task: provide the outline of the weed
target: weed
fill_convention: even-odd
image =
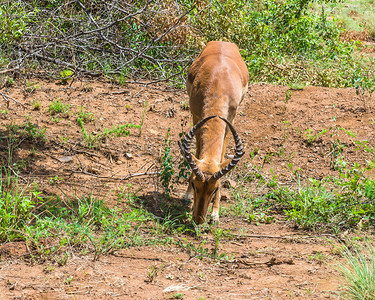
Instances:
[[[57,175],[53,177],[52,176],[49,180],[49,183],[52,185],[56,185],[60,182],[64,180],[65,179],[61,178]]]
[[[33,93],[40,87],[36,82],[32,82],[26,81],[26,85],[25,92],[29,94]]]
[[[107,137],[108,138],[115,136],[119,137],[123,136],[127,137],[126,136],[130,135],[130,128],[140,128],[140,125],[139,125],[128,123],[124,125],[120,125],[114,126],[110,129],[105,128],[101,133],[96,134],[92,133],[90,134],[86,131],[83,120],[79,117],[78,116],[77,121],[78,125],[81,127],[81,131],[83,136],[83,140],[86,147],[90,148],[99,148],[101,143],[105,141]]]
[[[289,89],[285,92],[285,98],[284,102],[287,104],[288,103],[292,96],[292,91],[293,90]]]
[[[147,268],[147,279],[145,281],[150,283],[154,281],[158,275],[159,273],[165,266],[163,265],[159,267],[155,264],[156,265],[152,265]]]
[[[68,113],[70,109],[70,104],[65,104],[62,102],[61,102],[59,98],[50,103],[48,110],[49,111],[51,115],[64,114],[68,114]]]
[[[171,197],[171,193],[173,188],[172,182],[172,178],[174,173],[174,169],[172,161],[171,146],[170,131],[170,127],[167,132],[166,137],[164,141],[164,146],[162,155],[161,160],[161,164],[160,181],[164,188],[164,195],[167,200]]]
[[[74,278],[74,276],[72,275],[69,276],[64,279],[64,284],[66,285],[70,285]]]
[[[55,259],[57,263],[59,266],[63,266],[66,265],[67,262],[70,257],[70,254],[67,250],[61,258],[57,257],[55,257]]]
[[[189,110],[189,101],[185,100],[186,101],[182,101],[180,104],[180,105],[183,111],[184,110]]]
[[[324,254],[320,251],[314,251],[316,252],[312,255],[309,255],[309,260],[311,261],[315,261],[319,263],[323,263],[325,258],[324,259]]]
[[[168,296],[169,299],[183,299],[183,293],[176,293],[176,294]]]
[[[14,86],[15,82],[13,78],[9,77],[6,77],[4,84],[6,87],[10,87]]]
[[[62,144],[66,144],[70,138],[68,136],[64,137],[63,136],[59,136],[59,138],[62,143]]]
[[[47,128],[39,128],[38,125],[31,122],[30,118],[27,118],[22,125],[18,125],[13,122],[4,126],[8,132],[7,138],[8,150],[8,165],[12,164],[12,160],[13,154],[16,148],[18,148],[21,143],[26,140],[37,143],[42,143],[46,141],[45,133]]]
[[[80,107],[80,109],[76,115],[76,119],[78,124],[79,124],[78,119],[80,119],[83,123],[87,123],[92,122],[96,119],[95,118],[94,114],[86,110],[85,109],[84,105]]]
[[[332,129],[330,128],[329,130],[325,129],[323,129],[319,132],[317,134],[313,134],[311,128],[309,128],[305,130],[304,133],[305,138],[308,144],[312,144],[312,143],[317,141],[326,133],[330,130]]]
[[[70,70],[67,69],[60,72],[59,80],[60,84],[65,85],[67,85],[72,79],[73,74],[74,76],[74,72]]]
[[[33,99],[31,103],[33,110],[39,111],[41,107],[41,101],[36,99]]]

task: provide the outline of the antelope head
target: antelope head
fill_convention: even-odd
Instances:
[[[209,116],[198,123],[188,132],[183,142],[179,144],[182,154],[187,161],[192,170],[192,175],[190,179],[189,188],[192,189],[194,201],[193,202],[193,220],[199,224],[203,223],[206,219],[207,211],[210,203],[215,197],[220,198],[220,178],[230,172],[238,162],[244,153],[242,143],[235,129],[228,120],[220,116]],[[214,118],[218,117],[226,123],[233,135],[235,143],[235,154],[233,158],[222,162],[216,162],[199,159],[191,153],[191,146],[192,140],[197,131],[209,120]],[[219,207],[213,208],[213,219],[218,220]]]

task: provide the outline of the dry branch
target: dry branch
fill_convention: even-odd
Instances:
[[[92,76],[105,75],[111,77],[119,75],[128,78],[136,78],[131,82],[139,84],[149,80],[156,82],[173,79],[178,77],[180,82],[184,80],[183,72],[186,66],[197,53],[186,48],[186,41],[180,36],[187,36],[188,28],[185,24],[186,17],[193,8],[183,11],[184,5],[176,2],[176,6],[171,7],[159,0],[140,1],[133,4],[118,0],[94,2],[74,0],[57,7],[52,6],[34,8],[25,2],[20,2],[25,11],[33,15],[32,21],[28,22],[27,28],[20,39],[8,45],[0,45],[5,50],[13,55],[13,59],[8,64],[6,70],[0,71],[1,74],[24,68],[30,63],[37,61],[39,67],[49,69],[68,68],[78,73]],[[173,42],[165,43],[166,39]],[[179,43],[172,40],[179,39]]]

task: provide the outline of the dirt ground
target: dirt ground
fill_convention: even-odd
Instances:
[[[276,216],[276,221],[270,224],[253,224],[236,218],[222,217],[219,226],[239,236],[237,240],[221,241],[220,248],[235,256],[226,262],[191,257],[180,248],[159,246],[125,249],[93,261],[91,256],[73,255],[63,267],[47,263],[33,263],[24,258],[28,250],[23,242],[0,245],[0,299],[168,299],[179,292],[187,299],[339,299],[341,279],[334,267],[336,243],[327,235],[318,235],[297,229],[282,216]],[[179,162],[180,154],[177,144],[180,132],[189,130],[192,121],[186,106],[188,99],[185,90],[176,90],[163,84],[141,85],[126,84],[121,86],[98,80],[75,80],[70,87],[40,78],[32,78],[27,80],[17,80],[14,86],[2,89],[1,92],[9,96],[9,105],[0,97],[0,136],[5,137],[7,133],[4,126],[11,123],[22,124],[27,118],[39,128],[46,128],[47,141],[39,146],[24,140],[15,151],[12,161],[23,161],[21,176],[23,184],[36,182],[43,193],[64,195],[51,184],[51,178],[58,178],[59,189],[68,194],[82,195],[91,193],[111,203],[120,187],[132,184],[138,196],[155,199],[161,188],[156,176],[167,131],[171,127],[172,152],[175,162]],[[357,162],[363,164],[371,157],[358,150],[358,141],[367,141],[369,146],[375,147],[374,97],[357,95],[355,89],[339,89],[316,87],[294,90],[287,87],[264,84],[250,85],[248,93],[237,113],[235,126],[244,144],[246,153],[238,168],[232,172],[231,178],[235,178],[236,172],[258,166],[267,178],[277,174],[279,184],[294,184],[295,171],[301,175],[302,180],[309,177],[319,179],[336,173],[333,166],[342,155],[348,163]],[[125,123],[140,124],[144,110],[145,116],[141,136],[136,128],[131,129],[131,135],[106,140],[98,150],[85,148],[82,143],[82,133],[75,120],[75,114],[82,106],[95,115],[95,121],[87,124],[86,129],[89,133]],[[72,106],[68,115],[52,116],[48,111],[49,104],[57,99]],[[0,139],[0,159],[6,161],[8,153],[6,139]],[[174,196],[182,199],[187,184],[175,185]],[[151,269],[159,270],[153,282],[147,281]],[[32,101],[40,101],[40,110],[33,110]],[[340,153],[335,150],[341,144]]]

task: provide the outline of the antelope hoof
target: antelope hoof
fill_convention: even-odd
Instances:
[[[212,212],[211,216],[213,224],[214,223],[218,223],[219,221],[219,213],[217,212]]]

